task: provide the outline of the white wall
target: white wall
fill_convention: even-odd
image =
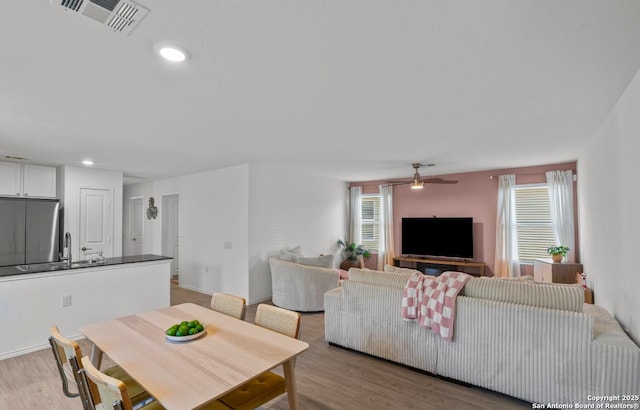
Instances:
[[[301,244],[308,255],[338,253],[336,241],[346,233],[346,214],[347,186],[345,182],[310,176],[276,166],[256,165],[242,165],[224,169],[125,187],[125,213],[131,198],[143,196],[146,208],[149,196],[154,196],[159,210],[158,219],[144,221],[144,253],[162,254],[161,206],[163,194],[180,194],[180,286],[206,293],[221,291],[245,297],[250,304],[271,298],[271,281],[267,256],[278,254],[281,248]],[[230,242],[233,249],[224,249],[225,242]]]
[[[179,282],[181,287],[208,293],[220,291],[248,297],[248,216],[248,164],[233,167],[125,187],[125,198],[124,209],[127,211],[131,197],[143,197],[144,208],[148,206],[149,196],[153,196],[159,211],[157,219],[144,219],[144,253],[162,254],[162,195],[179,194],[180,247],[179,252]],[[224,249],[225,242],[231,242],[231,249]],[[125,231],[130,228],[127,224]]]
[[[61,200],[61,205],[64,209],[64,232],[71,232],[73,249],[72,257],[75,261],[83,258],[79,251],[80,237],[80,188],[103,189],[108,189],[112,191],[113,244],[113,254],[104,256],[122,256],[122,243],[123,215],[122,211],[123,195],[123,173],[119,172],[77,167],[65,166],[58,169],[58,190]]]
[[[346,182],[305,174],[299,170],[288,169],[283,167],[252,164],[250,168],[249,219],[249,272],[251,285],[249,300],[255,302],[271,297],[271,278],[267,257],[277,255],[282,248],[301,245],[305,255],[314,256],[321,254],[339,254],[337,239],[344,238],[347,227],[347,210],[348,186]]]
[[[640,341],[640,295],[640,277],[636,258],[640,245],[640,191],[638,161],[640,144],[640,74],[637,74],[590,144],[578,159],[578,184],[581,252],[588,284],[594,289],[595,302],[613,314],[636,342]]]

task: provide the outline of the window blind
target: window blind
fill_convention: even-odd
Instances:
[[[377,251],[378,249],[380,237],[380,195],[362,195],[362,218],[361,222],[362,230],[362,245],[370,251]]]
[[[552,227],[550,205],[547,185],[521,185],[516,187],[515,198],[517,238],[519,259],[523,262],[531,262],[535,258],[544,258],[548,257],[547,248],[555,245],[555,238]]]

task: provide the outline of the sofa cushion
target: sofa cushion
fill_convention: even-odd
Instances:
[[[527,280],[506,280],[498,278],[481,277],[469,279],[461,294],[467,296],[520,304],[524,305],[578,312],[582,312],[584,301],[584,289],[578,285],[570,285],[551,283],[534,282]]]
[[[315,266],[327,268],[334,268],[334,255],[323,255],[316,257],[298,257],[297,262],[303,265],[311,266]]]
[[[594,341],[600,343],[627,347],[633,349],[637,347],[624,331],[618,322],[603,307],[591,304],[585,304],[584,306],[583,313],[593,318],[594,320],[594,332],[593,330]]]
[[[409,273],[396,273],[356,268],[351,268],[349,271],[349,280],[352,281],[367,283],[382,286],[386,286],[398,288],[404,288],[411,274]]]
[[[409,268],[398,267],[386,264],[385,264],[383,270],[384,268],[384,272],[397,273],[405,273],[412,274],[416,272],[421,272],[415,269]]]
[[[493,277],[496,279],[508,281],[522,281],[526,282],[530,281],[534,281],[534,277],[529,275],[521,275],[523,276],[515,277]]]

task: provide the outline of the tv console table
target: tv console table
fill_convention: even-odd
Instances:
[[[455,266],[456,270],[459,270],[469,274],[477,276],[478,274],[474,272],[465,272],[465,268],[477,268],[479,271],[479,276],[485,276],[485,262],[475,262],[467,260],[442,259],[411,257],[393,257],[394,265],[400,267],[402,266],[402,262],[406,262],[410,265],[405,267],[410,267],[419,269],[435,265],[442,265]]]

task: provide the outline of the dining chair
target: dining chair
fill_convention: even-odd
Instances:
[[[96,368],[88,357],[85,356],[81,358],[82,368],[79,372],[81,386],[91,386],[93,391],[100,397],[101,404],[95,410],[134,410],[127,385],[120,380],[105,374]],[[163,410],[165,409],[159,402],[155,400],[135,408],[138,410]],[[200,409],[207,410],[228,410],[229,408],[218,400],[204,407],[200,407]]]
[[[214,292],[211,299],[210,308],[215,311],[234,317],[241,320],[244,320],[245,312],[246,300],[241,297],[224,293]]]
[[[251,380],[220,398],[222,402],[231,408],[237,410],[244,410],[253,409],[273,399],[286,392],[286,383],[284,377],[270,371],[268,371]],[[270,305],[260,304],[257,309],[254,323],[259,326],[269,329],[293,338],[299,338],[300,332],[300,314],[286,309]]]
[[[84,356],[81,360],[81,367],[78,372],[80,389],[85,389],[88,395],[90,391],[94,399],[100,403],[95,406],[96,410],[133,410],[133,406],[127,385],[120,380],[104,373],[97,369],[88,357]],[[147,410],[164,409],[157,401],[151,401],[153,402],[137,408]],[[75,361],[74,357],[71,361]]]
[[[82,367],[82,363],[80,359],[82,355],[80,347],[78,343],[61,335],[57,326],[52,326],[49,340],[62,382],[64,394],[69,397],[76,397],[80,396],[84,408],[91,410],[95,405],[95,401],[90,394],[85,396],[86,390],[80,389],[79,385],[78,372]],[[119,366],[113,366],[102,371],[106,374],[124,381],[129,387],[129,394],[134,403],[138,403],[148,399],[151,397],[142,386],[136,382]],[[75,383],[78,393],[73,393],[69,391],[69,382]]]

